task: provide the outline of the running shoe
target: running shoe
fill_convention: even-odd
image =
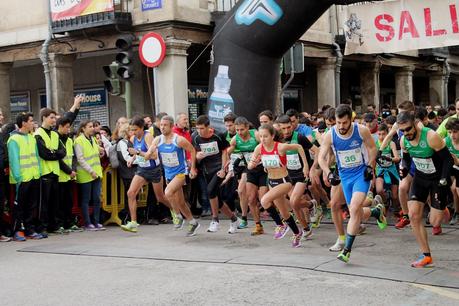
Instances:
[[[406,216],[402,216],[399,220],[395,226],[396,229],[402,229],[408,225],[410,224],[410,220]]]
[[[305,241],[306,240],[312,236],[312,228],[309,224],[308,227],[305,229],[303,229],[302,233],[302,237]]]
[[[233,222],[230,223],[230,228],[229,226],[228,233],[231,234],[235,234],[237,231],[237,229],[241,221],[238,217],[237,220]]]
[[[201,217],[204,217],[211,216],[211,210],[209,209],[204,209],[203,211],[202,209]]]
[[[350,254],[351,252],[347,250],[343,250],[343,252],[342,250],[338,256],[337,255],[337,259],[338,259],[346,263],[348,263],[350,258]]]
[[[74,225],[70,227],[70,231],[73,232],[81,232],[84,230],[76,225]]]
[[[284,238],[284,237],[289,230],[289,229],[288,225],[284,224],[276,227],[275,230],[274,239],[280,239]]]
[[[43,236],[42,235],[37,233],[34,231],[30,232],[26,237],[27,239],[38,240],[43,239]]]
[[[174,222],[174,227],[173,225],[174,230],[179,230],[183,229],[185,222],[186,221],[182,218],[176,217],[176,220]]]
[[[442,232],[442,227],[440,226],[433,226],[432,229],[432,235],[440,235]]]
[[[317,201],[313,199],[310,201],[312,205],[310,209],[309,207],[310,215],[310,221],[311,223],[315,223],[317,219]]]
[[[418,259],[412,263],[411,262],[411,267],[418,268],[422,268],[427,266],[431,264],[432,264],[433,261],[431,256],[426,256],[422,254],[423,255],[420,255]]]
[[[137,233],[139,224],[135,221],[130,221],[125,225],[121,225],[121,229],[125,231],[136,233]],[[94,225],[93,227],[95,228]]]
[[[254,229],[251,233],[251,236],[255,236],[264,234],[264,230],[262,225],[260,224],[256,224],[255,228]]]
[[[150,225],[158,225],[160,224],[159,220],[152,218],[150,219],[148,219],[147,224]]]
[[[372,191],[368,191],[367,195],[367,199],[369,199],[372,203],[374,200],[374,195]]]
[[[200,228],[200,224],[197,222],[193,225],[194,224],[189,224],[187,233],[186,234],[187,237],[191,237],[196,235],[197,230]]]
[[[379,204],[384,204],[383,201],[382,197],[380,195],[376,195],[374,198],[373,203],[376,207]]]
[[[215,221],[211,221],[211,222],[207,230],[207,232],[217,232],[219,229],[219,222]]]
[[[358,233],[356,234],[359,236],[365,233],[366,229],[366,226],[364,224],[360,224]]]
[[[12,240],[12,239],[11,237],[3,236],[5,235],[0,235],[0,242],[8,242]]]
[[[379,204],[374,208],[380,210],[380,215],[378,219],[377,218],[377,223],[380,230],[384,230],[387,226],[387,221],[385,215],[385,208],[384,204]]]
[[[454,213],[454,214],[449,224],[452,225],[456,225],[458,222],[459,218],[457,213]]]
[[[178,219],[177,215],[174,210],[170,209],[170,212],[172,217],[172,221],[174,225],[174,226],[178,224],[179,222],[179,217]]]
[[[248,221],[241,219],[241,220],[238,226],[238,229],[244,229],[248,228]]]
[[[330,208],[326,208],[325,213],[325,218],[328,220],[332,220],[331,210]]]
[[[47,231],[45,230],[44,230],[39,233],[42,237],[43,238],[48,238],[48,236],[49,236]]]
[[[24,232],[20,231],[16,231],[14,234],[13,239],[15,241],[22,242],[26,241],[26,239],[24,235]]]
[[[297,248],[301,246],[301,240],[303,236],[303,233],[301,229],[300,232],[298,234],[294,234],[292,238],[292,246],[293,248]]]
[[[95,225],[96,230],[99,231],[105,231],[106,229],[103,225],[98,223],[98,224]]]
[[[334,245],[329,248],[329,251],[334,252],[338,252],[343,250],[345,245],[345,241],[338,238],[337,239]]]
[[[51,234],[60,235],[67,234],[68,232],[67,233],[63,227],[60,227],[55,230],[51,232]]]
[[[321,206],[316,203],[317,207],[316,208],[316,215],[315,222],[312,222],[312,227],[315,228],[319,228],[320,226],[320,224],[323,218],[323,210]]]

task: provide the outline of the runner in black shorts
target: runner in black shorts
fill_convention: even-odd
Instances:
[[[220,186],[226,176],[225,167],[227,163],[227,153],[226,151],[229,146],[228,142],[223,138],[215,134],[211,128],[209,118],[204,115],[200,115],[196,121],[196,129],[198,133],[193,139],[192,142],[197,152],[196,157],[199,162],[199,171],[202,171],[207,184],[207,190],[211,205],[212,215],[212,220],[207,232],[216,232],[219,228],[219,196]],[[227,217],[231,218],[231,224],[228,233],[235,233],[240,221],[230,209],[226,203],[221,202],[221,210]]]
[[[450,169],[453,165],[453,160],[441,137],[434,131],[425,127],[421,128],[416,125],[414,115],[408,112],[398,114],[397,121],[400,131],[404,132],[401,140],[401,145],[403,156],[400,172],[402,178],[408,174],[412,161],[416,167],[409,195],[408,208],[412,228],[421,250],[422,254],[411,266],[416,268],[428,266],[432,263],[431,253],[426,233],[423,222],[423,209],[429,195],[431,196],[431,201],[430,222],[437,231],[440,226],[443,219],[446,205],[446,196],[449,183],[450,173]]]
[[[305,239],[312,234],[312,228],[309,222],[309,209],[317,205],[317,200],[312,200],[307,191],[307,187],[309,184],[309,177],[305,177],[303,169],[304,167],[303,163],[297,151],[287,151],[287,168],[290,179],[291,178],[293,187],[289,194],[290,200],[290,204],[293,209],[298,220],[303,228],[303,239]],[[293,131],[293,127],[287,114],[279,117],[277,121],[279,125],[284,142],[291,144],[298,144],[302,146],[308,163],[307,168],[314,165],[309,153],[310,149],[318,156],[318,148],[311,143],[308,138]]]
[[[459,190],[459,119],[455,118],[452,118],[447,122],[446,127],[449,135],[445,139],[446,145],[452,156],[454,161],[454,165],[451,172],[452,177],[455,182],[454,186],[451,187],[451,190],[455,196],[454,197],[454,213],[450,223],[450,225],[454,225],[458,222],[459,216],[459,196],[458,198]]]

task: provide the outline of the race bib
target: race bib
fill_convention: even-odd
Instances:
[[[298,170],[302,168],[300,158],[298,154],[287,154],[287,169],[292,170]]]
[[[281,167],[280,160],[278,155],[262,155],[262,163],[264,168],[279,168]]]
[[[384,159],[382,159],[381,162],[381,167],[388,167],[392,166],[392,162]],[[391,158],[392,157],[390,153],[383,153],[382,156]]]
[[[428,174],[432,174],[436,172],[436,170],[433,162],[431,158],[417,158],[413,157],[412,159],[415,164],[417,170],[424,173]]]
[[[248,164],[251,160],[253,152],[244,152],[243,154],[244,156],[244,158]]]
[[[219,153],[218,143],[216,141],[212,141],[214,142],[200,144],[201,152],[203,152],[205,156],[209,156],[216,155]]]
[[[235,161],[239,158],[242,161],[240,161],[238,166],[245,166],[245,164],[242,158],[242,155],[240,154],[232,153],[230,156],[230,170],[232,170],[234,166]]]
[[[363,164],[362,153],[360,148],[355,149],[342,151],[338,151],[338,157],[341,167],[346,168],[354,168],[359,166]]]
[[[148,167],[150,167],[150,162],[149,160],[145,160],[145,158],[139,155],[137,155],[136,159],[138,166],[143,168]]]
[[[180,165],[178,157],[177,152],[161,152],[161,157],[163,165],[167,167],[176,167]]]

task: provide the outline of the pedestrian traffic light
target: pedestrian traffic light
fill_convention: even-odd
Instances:
[[[121,81],[128,81],[134,77],[133,58],[133,52],[132,48],[133,44],[133,35],[123,35],[116,40],[115,44],[119,51],[118,52],[115,58],[119,66],[116,73]]]
[[[119,68],[119,67],[118,63],[114,62],[113,62],[109,65],[103,66],[103,70],[107,78],[108,79],[104,80],[104,85],[109,94],[117,96],[121,94],[120,81],[118,78],[117,72]]]

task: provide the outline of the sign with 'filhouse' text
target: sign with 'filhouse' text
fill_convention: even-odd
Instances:
[[[459,1],[445,0],[399,0],[395,1],[374,2],[367,4],[349,6],[345,8],[344,28],[346,39],[345,55],[356,53],[368,54],[377,53],[389,53],[420,49],[435,48],[459,45]]]

